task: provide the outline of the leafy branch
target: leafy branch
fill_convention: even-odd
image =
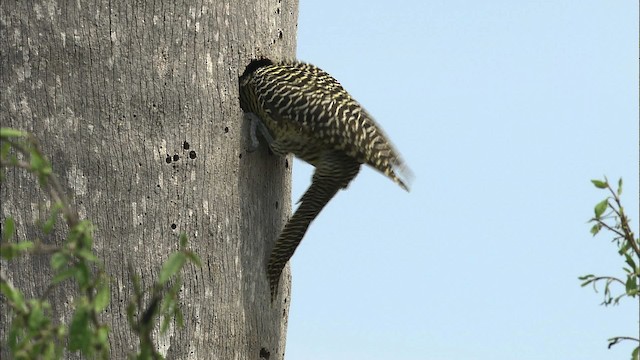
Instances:
[[[24,169],[37,177],[40,186],[52,200],[51,212],[41,228],[46,235],[52,232],[61,214],[69,230],[67,237],[61,246],[45,244],[40,241],[30,241],[10,242],[15,234],[15,223],[10,217],[5,220],[0,245],[0,257],[9,261],[28,254],[50,254],[50,265],[54,271],[53,279],[42,298],[26,300],[24,294],[14,286],[4,272],[0,271],[0,293],[13,311],[13,315],[7,341],[10,352],[17,359],[30,359],[35,358],[54,359],[61,358],[65,347],[72,352],[80,351],[85,357],[109,359],[109,327],[101,322],[99,314],[110,305],[111,297],[109,279],[92,249],[93,239],[91,221],[81,219],[67,199],[50,164],[42,154],[37,141],[31,134],[13,129],[0,128],[0,181],[4,181],[4,168]],[[140,338],[140,351],[134,358],[141,359],[162,359],[153,344],[151,332],[155,326],[155,318],[159,315],[164,318],[161,331],[165,332],[170,321],[175,317],[182,326],[182,317],[178,304],[178,297],[181,281],[179,273],[187,261],[200,265],[200,261],[196,254],[186,248],[187,236],[181,233],[179,251],[170,255],[151,291],[151,300],[147,306],[143,302],[144,292],[140,287],[139,277],[132,275],[134,286],[134,299],[130,302],[127,313],[131,326]],[[67,280],[73,280],[81,295],[74,303],[75,310],[69,325],[54,325],[51,320],[53,316],[50,304],[44,299],[54,287]],[[141,309],[146,309],[137,320],[135,314]]]
[[[629,225],[630,221],[624,210],[620,198],[623,186],[622,179],[619,179],[615,192],[605,176],[605,180],[592,180],[594,187],[608,191],[609,195],[594,207],[594,217],[588,221],[593,224],[590,230],[594,237],[603,229],[614,235],[612,242],[618,247],[618,252],[624,259],[625,265],[623,269],[627,278],[622,278],[611,276],[598,276],[590,274],[579,277],[582,282],[581,286],[593,285],[594,291],[598,292],[597,284],[604,283],[604,298],[602,305],[606,306],[619,304],[620,300],[626,297],[637,298],[640,306],[640,266],[640,239],[636,238]],[[609,348],[623,341],[630,341],[640,343],[640,338],[624,336],[618,336],[609,339]],[[624,287],[624,291],[614,295],[611,288],[613,284]],[[640,345],[633,350],[632,359],[637,359],[640,354]],[[637,320],[640,321],[640,313]]]
[[[3,259],[10,260],[25,254],[51,254],[50,265],[54,271],[54,276],[43,298],[26,301],[21,291],[13,286],[4,273],[0,277],[1,292],[8,300],[15,315],[12,322],[8,341],[10,350],[17,359],[43,356],[47,358],[59,358],[63,351],[61,344],[67,339],[69,352],[81,351],[85,356],[105,359],[109,359],[108,327],[100,322],[99,313],[109,305],[110,299],[109,281],[92,250],[93,240],[91,223],[85,220],[81,221],[76,211],[69,203],[49,162],[40,151],[38,142],[31,134],[13,129],[1,128],[0,133],[0,166],[3,171],[0,177],[4,181],[4,168],[21,168],[35,175],[41,187],[52,200],[51,213],[42,226],[43,233],[48,234],[53,231],[60,213],[63,217],[69,230],[67,238],[60,247],[31,241],[9,242],[15,234],[15,225],[12,218],[7,218],[4,224],[0,254]],[[75,310],[68,328],[63,325],[52,325],[50,305],[44,298],[55,286],[68,279],[73,279],[81,295],[75,302]]]
[[[172,254],[164,264],[159,276],[150,290],[143,291],[139,275],[136,274],[130,260],[128,264],[129,274],[134,290],[134,297],[129,303],[127,309],[127,316],[129,324],[140,339],[140,349],[134,359],[163,359],[162,355],[156,350],[151,333],[155,326],[155,319],[160,315],[163,319],[160,331],[164,334],[169,326],[172,319],[176,319],[179,327],[183,326],[183,316],[178,304],[178,296],[182,283],[180,272],[188,261],[201,267],[200,258],[193,252],[187,249],[187,237],[183,232],[180,236],[180,250]],[[151,300],[145,305],[143,301],[144,295],[150,292]],[[175,279],[171,285],[171,279]]]

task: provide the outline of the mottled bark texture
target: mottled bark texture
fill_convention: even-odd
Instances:
[[[129,1],[30,1],[2,0],[0,7],[0,119],[2,125],[34,132],[81,216],[95,223],[95,249],[112,279],[112,303],[102,316],[111,329],[110,339],[112,358],[120,359],[138,347],[126,319],[125,309],[132,292],[126,265],[130,261],[141,275],[144,286],[150,286],[169,254],[177,249],[179,232],[188,234],[190,247],[200,255],[204,267],[188,266],[183,274],[184,284],[180,296],[186,327],[171,326],[166,335],[154,334],[162,353],[171,359],[279,359],[283,358],[290,286],[289,273],[285,273],[278,302],[271,306],[264,262],[290,211],[290,161],[269,154],[264,146],[254,153],[247,153],[247,127],[238,104],[238,77],[252,58],[264,56],[288,60],[296,55],[297,0]],[[1,219],[11,216],[16,220],[18,241],[43,236],[33,223],[47,213],[44,194],[25,171],[9,170],[1,191]],[[48,256],[33,256],[1,265],[8,277],[29,296],[42,296],[51,278]],[[68,321],[75,294],[71,285],[49,294],[56,320]],[[0,336],[6,337],[9,309],[0,301]],[[61,229],[43,241],[60,245],[65,235]],[[2,358],[6,358],[6,347],[2,347]]]

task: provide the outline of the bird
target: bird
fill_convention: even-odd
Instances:
[[[338,81],[326,72],[311,64],[295,60],[275,62],[267,58],[253,59],[239,78],[240,105],[249,124],[249,152],[259,148],[258,134],[265,140],[273,153],[280,156],[292,154],[315,167],[311,184],[298,202],[299,206],[285,225],[270,253],[267,268],[267,276],[271,293],[271,301],[275,299],[282,270],[294,253],[311,223],[339,190],[345,189],[358,173],[362,164],[367,164],[391,179],[403,189],[408,191],[412,173],[400,155],[371,115],[350,95]]]

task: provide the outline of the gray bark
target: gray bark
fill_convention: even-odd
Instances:
[[[252,58],[290,59],[296,55],[297,0],[227,0],[174,2],[113,0],[83,1],[6,1],[0,4],[0,119],[2,125],[34,132],[81,216],[94,222],[95,249],[112,279],[112,303],[103,316],[110,329],[111,357],[120,359],[138,347],[124,312],[132,293],[126,265],[130,260],[142,278],[143,286],[150,286],[169,254],[177,249],[179,232],[187,233],[190,247],[202,258],[203,268],[188,265],[183,274],[184,283],[180,297],[186,326],[171,326],[166,335],[154,334],[162,353],[172,359],[282,359],[284,353],[290,286],[289,271],[282,276],[278,303],[271,304],[264,267],[270,250],[290,211],[290,160],[270,155],[264,147],[254,153],[247,153],[248,133],[238,102],[238,77]],[[29,174],[11,169],[1,187],[2,220],[11,215],[17,222],[17,241],[43,237],[33,222],[46,216],[45,197]],[[10,280],[28,296],[42,296],[51,278],[48,256],[42,255],[0,264]],[[49,295],[56,319],[69,320],[74,297],[73,286],[67,284]],[[9,310],[4,301],[0,301],[0,335],[6,339]],[[66,233],[58,229],[43,241],[60,245]],[[2,359],[8,350],[2,346]]]

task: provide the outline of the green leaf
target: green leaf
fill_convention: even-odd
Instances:
[[[599,231],[600,231],[602,226],[599,224],[594,224],[590,231],[593,236],[597,235]]]
[[[12,286],[8,283],[4,281],[0,282],[0,292],[11,302],[13,307],[19,312],[25,314],[28,310],[24,297],[20,291]]]
[[[53,253],[50,262],[52,269],[57,270],[61,269],[61,268],[67,264],[69,259],[67,255],[64,253],[60,251]]]
[[[203,266],[202,265],[201,261],[198,255],[195,253],[191,251],[185,251],[184,253],[188,260],[199,267]]]
[[[110,288],[108,282],[104,281],[100,285],[95,296],[94,301],[94,312],[100,312],[106,308],[109,304],[111,299]]]
[[[174,299],[172,299],[166,298],[163,303],[163,319],[160,330],[161,334],[165,334],[173,318],[172,313],[173,312],[176,305]]]
[[[162,269],[160,273],[159,282],[160,285],[164,285],[168,280],[180,271],[186,260],[185,254],[181,252],[177,252],[171,254],[169,258],[164,264]]]
[[[599,219],[601,216],[606,210],[608,206],[608,199],[605,199],[596,205],[594,209],[596,219]]]
[[[638,360],[640,357],[640,346],[639,346],[635,348],[632,353],[632,357],[631,360]]]
[[[46,222],[44,223],[42,227],[45,234],[50,234],[57,220],[59,212],[62,207],[62,204],[58,203],[56,203],[52,208],[51,214],[50,215]]]
[[[595,276],[590,274],[588,275],[586,275],[578,278],[582,281],[582,282],[580,286],[583,287],[584,287],[594,282]]]
[[[81,241],[82,245],[87,248],[91,248],[93,243],[92,233],[93,231],[93,227],[92,223],[88,220],[83,220],[79,222],[78,227],[82,234]]]
[[[182,232],[181,234],[180,232],[180,249],[183,250],[186,248],[187,243],[188,239],[186,233]]]
[[[55,342],[50,342],[45,345],[45,348],[43,352],[43,359],[55,359],[60,358],[60,356],[56,356],[56,346]]]
[[[23,241],[13,245],[16,251],[21,252],[23,252],[31,249],[34,247],[34,243],[31,241]]]
[[[9,217],[5,219],[5,222],[3,228],[2,238],[2,242],[8,242],[13,236],[15,232],[15,224],[13,218]]]
[[[625,261],[630,267],[633,271],[631,272],[636,272],[638,268],[637,267],[634,260],[633,259],[630,255],[625,253],[624,255],[625,257]]]
[[[0,257],[4,258],[5,259],[10,260],[17,256],[17,252],[15,251],[15,247],[12,243],[11,245],[1,245],[0,248]]]
[[[37,174],[40,186],[44,186],[49,175],[51,175],[52,171],[51,165],[49,163],[36,149],[32,149],[30,153],[30,164],[34,172]]]
[[[7,344],[8,344],[11,351],[11,352],[15,354],[18,350],[18,339],[22,337],[21,334],[22,336],[23,329],[21,329],[18,325],[11,327],[9,334],[7,338]]]
[[[3,142],[0,148],[0,159],[6,159],[7,155],[8,155],[11,148],[11,147],[10,143],[7,142]]]
[[[66,280],[74,276],[77,269],[73,268],[67,268],[57,273],[51,281],[52,285],[54,285]]]
[[[30,301],[31,309],[28,319],[28,325],[30,329],[36,331],[41,329],[43,325],[47,322],[47,318],[45,316],[43,309],[37,301]]]
[[[82,220],[71,229],[69,236],[69,241],[77,244],[78,248],[84,248],[91,249],[93,240],[92,237],[92,229],[93,227],[90,221],[86,220]]]
[[[109,329],[108,327],[103,325],[97,329],[96,335],[96,339],[97,343],[103,345],[101,346],[105,348],[108,347],[108,337]]]
[[[24,241],[14,244],[4,245],[0,246],[0,257],[10,260],[18,256],[23,252],[27,251],[34,247],[33,242],[28,241]]]
[[[25,331],[17,326],[12,326],[7,337],[7,344],[8,344],[12,354],[16,354],[19,350],[18,345],[18,339],[22,338],[22,333]]]
[[[628,276],[627,279],[625,286],[626,293],[630,295],[633,293],[637,292],[638,288],[638,286],[636,282],[636,278],[633,276]]]
[[[23,137],[27,135],[27,133],[22,131],[10,128],[0,128],[0,137],[8,138],[11,137]]]
[[[75,277],[80,287],[84,289],[85,287],[89,285],[90,275],[89,270],[85,263],[78,263],[77,265],[72,268]]]
[[[72,351],[84,350],[89,348],[91,341],[92,333],[89,327],[89,322],[90,318],[88,309],[84,306],[79,306],[76,311],[72,319],[69,329],[69,350]]]
[[[608,184],[606,181],[596,180],[591,180],[592,183],[598,188],[603,189],[607,188]]]
[[[34,170],[39,172],[42,171],[47,168],[48,164],[46,160],[42,157],[40,153],[36,151],[31,151],[31,156],[30,163],[33,169]]]
[[[631,244],[630,243],[625,241],[621,245],[618,252],[620,255],[624,255],[631,248]]]
[[[92,250],[86,248],[82,248],[76,252],[76,256],[77,256],[82,259],[91,262],[96,262],[98,259],[92,251]]]
[[[618,186],[617,193],[618,197],[621,196],[623,187],[623,181],[621,177],[618,182]]]
[[[179,277],[168,291],[163,300],[162,306],[161,307],[160,314],[163,318],[163,321],[161,325],[161,332],[165,332],[172,320],[180,327],[184,326],[183,325],[183,318],[178,302],[178,295],[182,285]]]

